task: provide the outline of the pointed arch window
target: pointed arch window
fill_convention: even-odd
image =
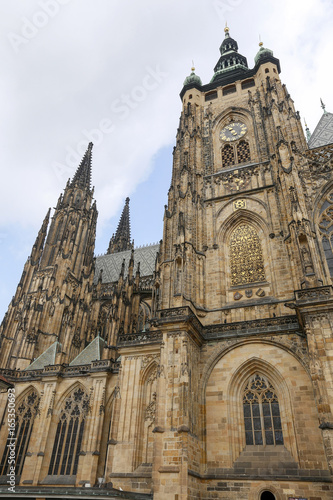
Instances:
[[[232,146],[228,144],[227,144],[223,147],[222,152],[222,166],[225,167],[230,166],[235,164],[235,160],[234,151]]]
[[[230,256],[231,282],[232,286],[265,281],[265,276],[264,265],[261,246],[259,238],[254,228],[247,224],[241,224],[235,228],[230,237],[230,247],[229,252]]]
[[[250,378],[246,386],[243,395],[243,407],[246,445],[283,445],[283,438],[280,411],[278,398],[275,390],[272,384],[263,376],[256,374]]]
[[[249,144],[246,140],[241,140],[236,144],[225,144],[222,150],[222,167],[226,167],[244,163],[251,161],[250,149]]]
[[[24,464],[25,456],[28,449],[30,439],[33,426],[34,420],[38,411],[40,398],[35,390],[31,390],[24,398],[17,407],[16,411],[15,426],[15,436],[16,440],[15,447],[15,471],[17,476],[21,475]],[[8,446],[6,446],[2,458],[0,466],[0,475],[6,475],[9,471],[9,456],[10,450]],[[11,443],[12,436],[8,434],[8,439],[6,445]]]
[[[248,142],[244,140],[242,140],[238,143],[237,148],[237,157],[238,163],[244,163],[250,161],[250,151]]]
[[[51,475],[76,475],[77,471],[79,455],[81,450],[81,446],[85,423],[85,419],[89,409],[89,397],[81,388],[77,388],[66,400],[62,409],[58,423],[56,433],[48,474]]]

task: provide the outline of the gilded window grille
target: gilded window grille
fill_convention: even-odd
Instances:
[[[237,146],[237,157],[238,163],[244,163],[248,161],[250,161],[250,152],[249,145],[247,141],[242,140],[242,141],[239,142]]]
[[[15,429],[15,470],[16,476],[21,476],[25,458],[28,448],[34,421],[39,408],[39,402],[40,398],[35,390],[31,390],[25,397],[16,408]],[[4,450],[0,466],[0,475],[6,475],[9,471],[9,453],[10,449],[7,445]],[[9,432],[6,445],[10,443],[12,437]]]
[[[222,152],[222,166],[225,167],[230,166],[235,164],[235,160],[234,151],[232,146],[228,144],[227,144],[223,147]]]
[[[246,445],[284,445],[278,397],[272,384],[264,377],[258,374],[251,377],[246,386],[243,395],[243,408]]]
[[[67,398],[62,409],[58,423],[56,433],[48,474],[51,475],[76,475],[77,471],[78,463],[85,423],[85,418],[89,409],[89,396],[79,387]]]
[[[265,276],[264,265],[261,246],[258,236],[254,228],[247,224],[241,224],[232,232],[230,240],[230,256],[231,282],[232,286],[265,281]]]

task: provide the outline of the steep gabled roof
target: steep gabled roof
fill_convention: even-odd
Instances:
[[[126,277],[128,272],[128,267],[131,256],[131,250],[98,256],[96,260],[95,274],[94,283],[97,283],[100,275],[100,271],[103,270],[102,277],[102,283],[109,283],[118,281],[122,266],[123,261],[125,260],[125,270],[124,277]],[[140,273],[141,277],[154,275],[156,255],[159,250],[159,244],[153,244],[145,247],[141,247],[134,249],[134,267],[135,269],[140,261]]]

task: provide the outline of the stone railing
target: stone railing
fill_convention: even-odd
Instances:
[[[141,344],[147,344],[152,343],[161,342],[162,338],[162,332],[155,330],[153,331],[148,331],[129,334],[120,334],[118,338],[118,342],[117,346],[119,347],[123,346]]]
[[[330,299],[333,297],[333,289],[330,285],[328,286],[318,287],[314,288],[304,289],[295,291],[295,300],[298,301],[320,301]]]

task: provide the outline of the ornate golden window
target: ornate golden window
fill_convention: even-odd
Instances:
[[[243,407],[246,445],[283,445],[283,436],[278,398],[274,388],[270,382],[264,377],[258,374],[251,377],[246,386],[243,395]]]
[[[16,439],[15,446],[15,467],[16,475],[20,476],[23,468],[25,456],[28,449],[32,429],[35,417],[38,411],[39,405],[39,397],[36,391],[34,390],[30,391],[16,409],[15,430],[14,434]],[[7,446],[10,442],[12,437],[9,433],[8,438],[1,462],[0,469],[0,475],[7,475],[9,467],[9,458],[10,448]]]
[[[56,433],[48,474],[51,475],[76,475],[77,471],[79,457],[84,429],[85,419],[89,409],[89,397],[80,387],[72,392],[66,400],[58,422]]]
[[[264,265],[261,246],[258,236],[254,228],[249,225],[244,223],[236,227],[232,233],[230,239],[230,257],[231,279],[231,283],[233,286],[265,281],[265,276]]]

